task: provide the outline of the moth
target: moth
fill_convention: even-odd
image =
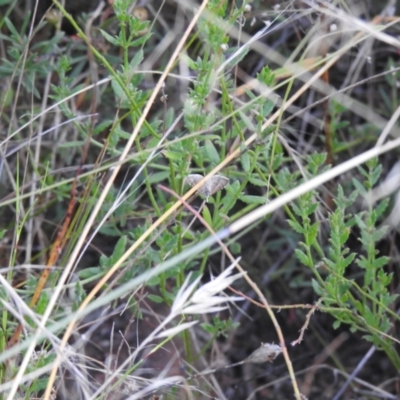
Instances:
[[[215,175],[210,178],[198,189],[198,193],[204,196],[207,202],[210,196],[226,187],[230,181],[227,177],[220,175]],[[196,185],[196,184],[205,177],[199,174],[191,174],[186,177],[185,181],[188,185],[192,187]]]

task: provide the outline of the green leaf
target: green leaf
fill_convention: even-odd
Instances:
[[[384,199],[375,206],[375,212],[378,218],[379,217],[380,217],[386,209],[388,207],[389,203],[389,199]]]
[[[165,181],[170,175],[170,172],[168,171],[163,171],[159,172],[153,173],[149,176],[148,180],[150,184],[153,184]]]
[[[182,152],[169,150],[165,150],[163,154],[165,154],[163,155],[169,159],[169,160],[178,161],[182,160],[184,153]]]
[[[261,113],[263,117],[264,118],[265,118],[270,114],[273,109],[275,105],[275,103],[267,100],[263,105],[262,108]]]
[[[349,297],[349,293],[347,292],[343,294],[342,295],[340,299],[340,300],[342,303],[346,303],[348,301]]]
[[[324,292],[323,288],[320,285],[317,280],[313,278],[311,281],[313,289],[316,294],[320,296],[323,296]]]
[[[375,259],[372,263],[370,267],[376,269],[381,268],[386,265],[387,265],[390,260],[390,258],[385,256]]]
[[[357,189],[361,196],[366,197],[367,197],[368,193],[367,189],[360,183],[360,181],[354,178],[352,179],[354,187]]]
[[[288,219],[287,221],[290,226],[291,226],[294,231],[300,234],[304,234],[304,228],[296,221],[290,220]]]
[[[211,226],[213,226],[212,221],[212,217],[209,208],[205,205],[202,212],[202,215],[205,221]]]
[[[124,103],[122,102],[126,102],[127,98],[127,97],[119,82],[113,78],[111,80],[111,86],[113,90],[115,95],[119,102]]]
[[[327,258],[324,258],[323,260],[325,264],[326,264],[329,269],[334,270],[336,269],[336,263],[333,261]]]
[[[109,42],[114,45],[119,45],[119,38],[115,37],[112,36],[105,31],[101,29],[100,30],[100,31],[104,38]]]
[[[356,253],[352,253],[347,257],[343,258],[342,262],[341,263],[342,267],[345,268],[351,264],[355,258],[356,257]]]
[[[160,281],[161,277],[159,276],[154,276],[150,278],[146,283],[147,286],[151,287],[158,286],[160,285]]]
[[[364,305],[361,301],[357,300],[353,300],[353,304],[359,313],[362,314],[364,310]]]
[[[224,68],[226,71],[230,69],[236,65],[243,59],[250,49],[247,47],[245,48],[239,48],[236,54],[230,58]]]
[[[254,175],[252,175],[248,177],[249,182],[254,185],[256,186],[263,187],[268,185],[268,183],[258,178],[254,177]]]
[[[109,264],[110,267],[114,265],[122,256],[125,252],[127,242],[127,238],[126,236],[122,236],[118,241],[114,249],[114,251],[110,259],[111,264]]]
[[[39,298],[36,308],[36,312],[41,315],[43,315],[47,307],[49,300],[49,295],[47,290],[43,290]]]
[[[215,334],[216,329],[213,324],[207,323],[201,323],[200,326],[207,332],[211,334]]]
[[[105,120],[99,123],[94,129],[93,134],[96,135],[107,129],[110,126],[112,126],[113,122],[112,120],[106,119]]]
[[[363,316],[367,324],[372,327],[377,328],[378,326],[377,322],[377,318],[368,306],[368,305],[365,304],[364,307],[364,311]]]
[[[166,113],[165,116],[164,120],[166,128],[170,128],[175,118],[175,112],[173,108],[169,108]]]
[[[268,66],[266,66],[262,68],[262,70],[258,73],[256,74],[256,78],[262,83],[268,86],[270,86],[274,83],[275,77],[275,75]]]
[[[115,127],[114,134],[116,135],[123,139],[128,140],[130,139],[131,135],[131,133],[124,130],[119,127],[117,127],[116,129]]]
[[[159,304],[164,302],[164,299],[161,297],[157,295],[149,294],[148,293],[148,298],[155,303]]]
[[[4,21],[7,26],[8,30],[12,33],[11,34],[15,39],[20,38],[20,36],[17,30],[16,30],[14,25],[8,17],[7,17],[3,19],[5,20]]]
[[[319,228],[319,223],[317,222],[313,223],[315,224],[310,225],[308,232],[306,232],[307,238],[308,238],[308,242],[310,245],[314,244],[315,241],[318,234]]]
[[[342,230],[340,237],[340,245],[342,245],[346,243],[348,239],[350,234],[350,229],[348,228],[346,228]]]
[[[90,267],[81,270],[77,272],[77,274],[80,280],[85,280],[91,278],[95,276],[99,276],[104,273],[103,272],[102,268],[98,267]]]
[[[385,296],[385,298],[383,302],[386,306],[388,306],[395,302],[399,296],[398,294],[396,294],[389,296]]]
[[[302,251],[298,249],[295,249],[295,252],[296,256],[302,264],[303,264],[310,267],[313,266],[310,263],[309,259],[306,254]]]
[[[245,152],[241,154],[240,159],[241,164],[243,169],[245,172],[249,172],[251,167],[251,162],[250,157],[247,150]]]
[[[247,195],[243,195],[238,198],[245,203],[250,204],[264,204],[267,202],[267,198],[262,196]]]
[[[355,219],[357,224],[361,230],[366,230],[367,228],[367,227],[361,216],[365,213],[358,213],[360,214],[355,214]]]
[[[243,111],[239,111],[240,116],[242,120],[245,124],[248,130],[253,131],[257,130],[252,121]]]
[[[138,47],[147,41],[151,36],[152,35],[151,32],[148,33],[142,36],[137,39],[131,41],[129,44],[130,47]]]
[[[341,321],[337,320],[333,323],[333,327],[335,330],[338,329],[341,325]]]
[[[302,210],[294,203],[291,204],[291,205],[294,212],[297,216],[302,217]]]
[[[83,141],[68,141],[61,143],[58,147],[63,149],[70,148],[81,147],[85,144],[84,143]]]
[[[315,204],[312,204],[307,207],[306,208],[306,215],[309,215],[313,214],[318,207],[319,204],[317,203],[313,203]]]
[[[38,392],[46,388],[48,383],[48,379],[46,378],[40,378],[33,381],[32,384],[29,389],[31,392],[32,393]],[[50,364],[50,361],[49,362]]]
[[[139,66],[143,59],[143,49],[138,49],[140,50],[137,50],[135,55],[132,59],[129,64],[132,70],[136,69],[137,66]]]
[[[380,164],[376,166],[377,167],[373,169],[371,175],[372,175],[371,179],[372,177],[372,186],[376,184],[376,183],[379,179],[381,175],[382,171],[382,165]]]
[[[376,231],[372,233],[372,239],[374,242],[378,242],[379,241],[386,235],[388,228],[389,227],[385,226],[379,229],[375,230]]]
[[[205,152],[211,163],[215,165],[219,163],[220,161],[220,156],[212,141],[208,140],[206,140],[205,145]]]
[[[230,253],[237,255],[235,254],[240,254],[241,252],[241,247],[240,243],[236,242],[229,244],[229,250],[232,252]]]

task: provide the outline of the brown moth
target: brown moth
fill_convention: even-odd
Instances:
[[[229,182],[228,178],[221,175],[215,175],[210,178],[198,189],[198,193],[204,196],[207,202],[210,196],[227,186]],[[192,187],[196,185],[196,184],[205,177],[199,174],[190,174],[185,179],[186,183]]]

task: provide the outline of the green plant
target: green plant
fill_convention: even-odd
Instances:
[[[298,115],[313,107],[321,112],[319,100],[305,106],[301,97],[323,73],[368,37],[356,34],[333,53],[308,58],[308,41],[318,24],[296,43],[289,28],[293,18],[304,18],[303,11],[272,10],[253,18],[250,7],[260,7],[261,2],[204,1],[198,9],[191,4],[160,2],[158,11],[141,18],[134,0],[116,0],[96,14],[70,15],[58,0],[52,2],[76,32],[74,39],[57,30],[50,39],[36,37],[47,27],[44,21],[30,31],[30,19],[16,2],[0,1],[1,78],[6,91],[0,94],[0,127],[6,134],[1,143],[0,172],[7,171],[0,183],[1,240],[8,243],[5,274],[0,275],[1,322],[0,341],[0,398],[50,398],[71,374],[75,380],[77,391],[66,396],[103,399],[121,395],[145,397],[162,388],[177,398],[183,378],[155,375],[146,380],[137,377],[147,370],[158,370],[146,364],[157,354],[173,363],[174,357],[187,368],[189,382],[202,375],[196,369],[212,363],[213,353],[228,357],[221,349],[239,344],[230,352],[242,360],[226,366],[273,360],[264,355],[265,346],[248,339],[279,341],[274,356],[282,352],[290,377],[290,390],[300,399],[299,378],[284,345],[288,328],[271,309],[281,291],[285,294],[283,308],[307,307],[294,300],[299,287],[319,297],[314,308],[331,314],[333,327],[360,333],[385,353],[397,369],[400,365],[391,329],[399,319],[392,309],[396,299],[390,286],[394,279],[387,269],[389,258],[378,254],[387,231],[379,226],[387,210],[387,199],[360,212],[360,198],[367,198],[381,179],[383,169],[375,158],[359,168],[352,182],[343,175],[325,191],[322,183],[293,196],[311,181],[331,171],[324,150],[341,161],[373,144],[381,127],[371,119],[358,125],[348,119],[351,112],[341,99],[323,104],[321,121],[315,122],[314,110],[303,121],[325,126],[330,135],[301,136],[310,131],[285,122],[288,111]],[[268,269],[297,234],[303,237],[294,253],[307,271],[291,259],[267,283]],[[220,189],[209,195],[198,179],[187,180],[189,175],[205,176],[211,172],[224,176]],[[275,29],[284,29],[287,45],[277,57],[265,44],[276,39]],[[225,310],[226,302],[247,298],[256,307],[233,317],[234,307]],[[386,109],[381,115],[392,115],[398,95],[394,88],[388,97],[382,84]],[[213,397],[219,388],[206,381],[192,384]],[[272,321],[268,328],[250,332],[249,326],[264,320]],[[316,5],[306,10],[325,15],[334,5],[327,4],[324,12]],[[100,357],[84,356],[92,341]],[[247,280],[253,292],[242,286],[239,277]],[[178,8],[176,29],[170,19]],[[245,339],[237,340],[236,332],[244,332]],[[291,284],[279,277],[295,277]],[[257,51],[261,61],[252,66]],[[283,205],[285,212],[270,213]],[[73,1],[66,6],[74,13]]]
[[[298,259],[312,270],[314,275],[313,288],[320,298],[318,302],[321,308],[335,317],[334,327],[338,329],[341,324],[348,324],[353,332],[359,331],[364,332],[364,338],[374,343],[377,348],[384,350],[397,369],[400,365],[400,360],[395,348],[395,344],[390,336],[390,330],[394,320],[398,320],[398,316],[390,309],[397,297],[387,290],[393,276],[384,270],[390,258],[384,256],[378,257],[377,243],[385,236],[386,227],[377,228],[380,219],[388,205],[388,201],[384,200],[375,206],[369,205],[368,210],[352,215],[348,210],[360,195],[366,198],[380,177],[381,167],[375,158],[367,163],[367,169],[359,168],[361,175],[366,179],[362,182],[353,177],[353,184],[356,189],[346,198],[343,188],[339,185],[334,200],[335,208],[328,214],[328,224],[330,232],[329,245],[321,244],[321,226],[318,221],[312,222],[320,203],[316,200],[318,193],[313,191],[301,197],[292,206],[294,213],[300,220],[294,218],[288,221],[291,227],[304,237],[304,242],[300,242],[300,248],[295,250]],[[351,251],[346,245],[356,225],[359,230],[359,240],[362,246],[357,253]],[[316,174],[320,165],[324,162],[324,156],[315,155],[309,158],[308,170],[312,176]],[[356,265],[360,267],[364,275],[362,283],[358,284],[355,279],[348,278],[350,268]],[[327,271],[327,275],[320,272],[322,264]],[[280,184],[285,179],[280,176]]]

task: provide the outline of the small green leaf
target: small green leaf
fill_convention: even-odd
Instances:
[[[111,81],[111,86],[117,99],[122,103],[122,102],[126,101],[127,97],[124,90],[121,87],[120,83],[113,78]]]
[[[119,127],[118,127],[114,130],[114,134],[118,135],[121,138],[127,140],[129,140],[131,136],[131,133],[124,130]]]
[[[238,198],[245,203],[250,204],[264,204],[267,202],[267,198],[266,198],[262,196],[247,195],[243,195]]]
[[[258,178],[254,177],[254,175],[250,175],[248,179],[250,183],[256,186],[263,187],[268,185],[268,183]]]
[[[240,254],[241,252],[241,247],[240,243],[236,242],[229,244],[229,250],[232,252],[230,253],[237,255],[235,254]]]
[[[389,199],[384,199],[375,206],[375,210],[377,217],[380,217],[386,209],[388,207],[389,203]]]
[[[157,295],[149,294],[148,293],[148,298],[155,303],[159,304],[164,302],[164,299],[161,297]]]
[[[165,116],[164,120],[166,128],[170,128],[171,127],[173,122],[175,118],[175,111],[173,108],[169,108],[166,113]]]
[[[61,143],[58,147],[63,149],[70,148],[81,147],[85,144],[84,143],[83,141],[68,141],[63,143]]]
[[[170,150],[165,150],[163,154],[170,160],[177,161],[183,160],[182,159],[184,154],[183,153],[183,152],[174,151]]]
[[[377,322],[377,318],[368,306],[368,305],[365,304],[364,307],[364,311],[363,316],[367,324],[371,326],[372,327],[377,328],[378,326]]]
[[[38,378],[40,379],[33,380],[32,384],[29,389],[32,393],[38,392],[46,388],[48,383],[48,379],[44,378]],[[49,362],[50,364],[50,361]]]
[[[386,265],[387,265],[390,260],[390,258],[385,256],[375,259],[372,263],[370,267],[376,269],[381,268]]]
[[[131,47],[138,47],[144,43],[150,38],[151,34],[150,32],[137,39],[133,40],[129,43],[130,48]]]
[[[319,204],[317,203],[313,203],[315,204],[312,204],[307,207],[306,208],[306,215],[309,215],[313,214],[318,207]]]
[[[220,162],[220,156],[212,141],[208,140],[206,140],[205,145],[205,152],[209,159],[211,163],[216,165],[217,164]]]
[[[372,233],[372,239],[374,242],[378,242],[379,241],[386,235],[388,228],[389,227],[385,226],[381,228],[376,230],[376,231]]]
[[[358,312],[361,314],[363,313],[364,307],[363,303],[361,301],[357,300],[353,300],[353,304]]]
[[[302,251],[298,249],[295,249],[295,252],[296,256],[302,264],[303,264],[310,267],[313,266],[310,263],[309,259],[306,254]]]
[[[162,171],[160,172],[156,172],[149,176],[148,180],[150,184],[153,184],[165,181],[168,177],[169,177],[170,173],[169,171]]]
[[[243,59],[250,49],[247,47],[245,48],[239,48],[235,55],[232,55],[232,56],[228,61],[224,68],[227,71],[236,65]]]
[[[202,213],[204,219],[210,226],[214,225],[212,223],[212,217],[208,207],[206,206],[204,206]]]
[[[368,192],[365,188],[357,179],[353,178],[352,181],[354,186],[360,194],[361,195],[364,197],[367,197],[368,193]]]
[[[335,330],[338,329],[341,325],[341,321],[337,320],[333,323],[333,327]]]
[[[41,315],[43,315],[47,307],[49,300],[49,295],[47,290],[43,290],[38,301],[36,308],[36,312]]]
[[[245,124],[248,130],[249,129],[251,131],[255,131],[256,129],[256,128],[253,123],[251,119],[247,116],[245,112],[241,111],[239,111],[240,116],[242,120]]]
[[[274,82],[275,78],[275,74],[272,72],[268,66],[264,66],[261,71],[256,75],[257,79],[258,80],[262,83],[268,86],[271,86]]]
[[[113,122],[112,120],[106,119],[105,120],[99,123],[94,129],[93,134],[96,135],[107,129],[110,126],[112,126]]]
[[[114,251],[111,257],[110,258],[110,263],[109,265],[110,267],[114,265],[122,256],[125,252],[127,242],[127,238],[126,236],[122,236],[118,241],[114,249]]]
[[[105,31],[101,29],[100,30],[100,31],[104,38],[109,42],[114,45],[119,45],[119,39],[116,37],[114,37],[109,34]]]
[[[304,232],[304,228],[296,221],[290,220],[288,219],[287,221],[290,226],[291,226],[294,231],[300,234],[303,234]]]
[[[100,276],[103,272],[102,268],[98,267],[90,267],[81,270],[77,272],[77,274],[80,280],[85,280],[91,278],[95,276]]]
[[[243,169],[245,172],[249,172],[251,167],[251,163],[249,155],[247,151],[245,151],[245,152],[241,154],[240,159],[241,164]]]
[[[319,231],[319,224],[320,223],[316,222],[315,223],[309,226],[309,229],[307,233],[308,243],[311,245],[313,245],[315,241]]]
[[[340,300],[342,303],[346,303],[348,301],[349,297],[349,293],[347,292],[343,294],[342,295],[340,299]]]
[[[216,328],[212,324],[208,323],[201,323],[200,326],[207,332],[211,334],[215,334],[215,332]]]
[[[138,49],[140,50],[137,50],[135,55],[132,59],[129,64],[132,70],[134,69],[142,62],[143,58],[143,49]]]
[[[324,292],[323,288],[320,285],[317,280],[313,279],[311,281],[313,289],[316,294],[320,296],[323,296]]]
[[[150,278],[146,283],[146,285],[151,287],[155,286],[159,286],[160,282],[160,276],[154,276]]]

